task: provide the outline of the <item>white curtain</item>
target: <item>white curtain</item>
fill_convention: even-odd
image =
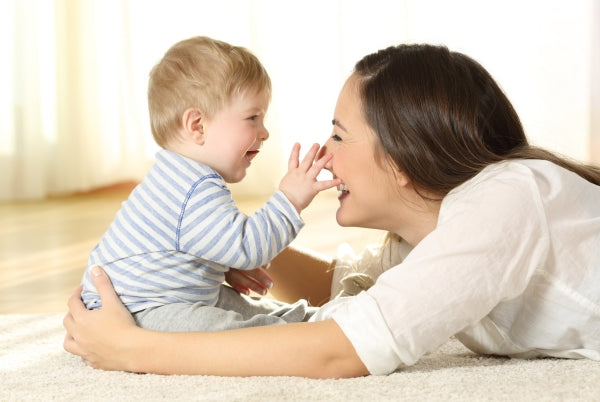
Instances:
[[[445,45],[474,57],[490,70],[513,102],[532,142],[583,160],[599,162],[599,46],[600,0],[545,0],[486,2],[475,0],[375,0],[348,2],[340,0],[308,0],[293,3],[279,0],[168,0],[0,0],[0,50],[2,57],[0,81],[0,200],[37,199],[52,195],[72,193],[124,181],[141,179],[150,165],[157,149],[150,134],[146,105],[146,88],[148,71],[172,43],[194,35],[207,35],[249,48],[263,61],[273,80],[274,94],[267,121],[271,136],[245,181],[232,187],[238,195],[264,195],[276,188],[292,143],[299,140],[305,150],[312,142],[323,142],[329,134],[331,117],[339,88],[359,57],[383,47],[402,42],[427,42]]]

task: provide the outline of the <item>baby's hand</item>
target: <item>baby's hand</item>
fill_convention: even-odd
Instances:
[[[280,183],[279,188],[286,196],[294,206],[299,213],[310,204],[310,203],[319,192],[332,187],[336,186],[341,183],[341,179],[318,181],[317,176],[333,155],[327,154],[315,161],[319,148],[319,144],[313,144],[301,163],[299,162],[300,144],[296,143],[293,148],[288,163],[288,172],[283,178]]]
[[[249,295],[251,290],[261,295],[266,295],[268,291],[273,285],[273,281],[266,271],[267,266],[260,267],[255,269],[246,271],[230,268],[225,274],[226,282],[235,290],[239,293]]]

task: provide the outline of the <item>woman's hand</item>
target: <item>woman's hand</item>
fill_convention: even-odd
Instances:
[[[92,279],[102,301],[102,308],[95,310],[87,310],[81,299],[81,286],[77,288],[68,301],[69,311],[63,320],[63,324],[67,332],[63,346],[68,352],[80,356],[89,366],[110,370],[129,370],[127,355],[128,344],[135,342],[136,336],[133,331],[139,330],[132,316],[122,303],[115,291],[109,278],[100,267],[93,267],[92,272]]]
[[[108,276],[101,268],[95,267],[92,271],[92,279],[102,300],[102,308],[98,310],[87,310],[80,298],[81,287],[68,299],[69,311],[63,320],[67,333],[64,344],[66,350],[83,358],[86,363],[95,368],[162,374],[191,374],[233,376],[264,376],[269,375],[323,378],[361,376],[368,372],[343,332],[333,320],[310,323],[298,323],[212,332],[156,332],[137,327],[133,319],[116,294]]]
[[[248,295],[251,290],[259,294],[264,296],[273,285],[273,281],[265,269],[269,266],[268,265],[251,270],[244,271],[232,268],[225,274],[226,282],[230,285],[239,293]]]

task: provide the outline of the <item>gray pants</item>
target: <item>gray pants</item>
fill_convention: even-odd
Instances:
[[[307,321],[318,308],[309,306],[305,300],[300,300],[292,305],[267,298],[252,298],[238,293],[228,286],[222,285],[216,306],[212,307],[199,303],[177,303],[154,307],[133,314],[135,320],[140,327],[154,330],[172,332],[205,331],[217,331],[231,329]]]

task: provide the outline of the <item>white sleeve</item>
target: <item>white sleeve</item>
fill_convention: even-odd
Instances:
[[[325,309],[319,319],[333,318],[341,328],[370,372],[374,374],[384,374],[394,371],[401,362],[407,365],[413,364],[423,355],[434,350],[464,328],[481,320],[501,301],[512,299],[522,293],[537,266],[543,262],[548,250],[548,233],[542,204],[530,171],[516,165],[499,173],[494,171],[467,186],[462,186],[444,199],[437,228],[420,242],[401,264],[383,273],[372,288],[360,295],[343,300],[334,308]]]

